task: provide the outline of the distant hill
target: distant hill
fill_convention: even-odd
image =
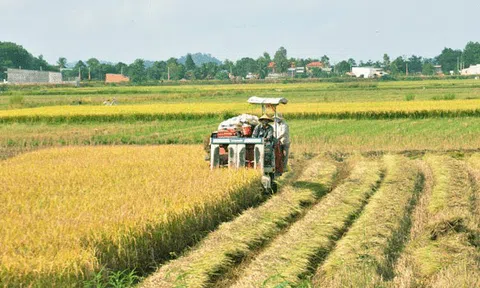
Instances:
[[[198,66],[203,64],[212,62],[220,65],[221,63],[222,65],[222,61],[214,57],[210,54],[200,53],[194,53],[196,54],[192,54],[192,58],[196,65]],[[184,64],[185,64],[186,59],[186,55],[181,57],[178,60],[179,63]]]
[[[150,68],[154,65],[155,61],[145,60],[144,59],[145,68]]]

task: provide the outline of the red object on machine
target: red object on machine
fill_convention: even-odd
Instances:
[[[280,143],[277,142],[275,145],[274,149],[275,157],[275,171],[278,173],[282,174],[283,172],[283,154],[281,150]]]
[[[217,132],[217,137],[220,138],[232,137],[237,136],[237,131],[233,128],[226,128],[228,129],[221,130]]]

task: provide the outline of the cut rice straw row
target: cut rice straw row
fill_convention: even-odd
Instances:
[[[287,232],[274,240],[269,247],[248,265],[233,287],[284,287],[279,285],[296,285],[304,275],[334,247],[336,238],[340,237],[352,220],[362,209],[370,195],[372,195],[382,179],[382,173],[379,163],[372,161],[368,162],[362,161],[357,164],[346,181],[325,197],[306,214],[304,218],[293,224]]]
[[[198,246],[184,256],[165,265],[141,284],[142,287],[173,287],[177,286],[188,287],[205,287],[211,284],[224,272],[228,271],[232,267],[240,260],[250,254],[264,243],[275,236],[297,216],[308,204],[312,204],[326,193],[331,190],[337,170],[335,165],[323,159],[315,159],[293,185],[286,186],[280,193],[274,196],[261,206],[249,210],[231,222],[225,223],[212,233]]]

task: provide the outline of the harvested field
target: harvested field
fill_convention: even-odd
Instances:
[[[308,211],[304,217],[291,226],[285,234],[278,237],[247,266],[233,287],[275,287],[283,283],[298,283],[302,276],[309,273],[309,269],[321,260],[332,248],[335,242],[331,240],[340,237],[377,187],[381,180],[381,171],[378,163],[372,162],[359,162],[353,169],[350,176],[339,186]]]
[[[410,224],[410,215],[423,183],[422,177],[414,163],[402,157],[386,156],[385,161],[387,175],[380,189],[370,200],[365,210],[352,227],[338,243],[335,250],[329,256],[318,270],[316,274],[316,282],[319,286],[336,287],[354,286],[359,287],[371,287],[382,286],[384,281],[393,278],[393,267],[403,247]]]
[[[316,200],[309,199],[310,206],[294,218],[281,222],[282,232],[270,222],[272,218],[263,218],[252,212],[269,210],[273,215],[280,209],[277,200],[289,195],[289,186],[260,207],[249,211],[231,222],[223,224],[219,229],[208,236],[204,242],[188,251],[186,255],[163,266],[141,284],[148,287],[265,287],[376,287],[477,287],[479,277],[478,219],[476,175],[480,157],[476,153],[462,161],[445,155],[429,154],[421,158],[411,159],[397,155],[388,155],[378,158],[350,157],[348,177],[344,177],[331,192]],[[243,232],[244,223],[249,223],[250,233]],[[241,235],[269,235],[263,238]]]
[[[336,168],[332,163],[318,160],[309,165],[300,177],[291,185],[285,186],[279,194],[274,196],[261,206],[248,210],[232,222],[221,225],[216,231],[212,233],[196,248],[182,257],[165,265],[144,283],[142,287],[171,287],[177,285],[183,285],[189,287],[201,287],[208,286],[214,280],[230,269],[240,260],[251,254],[257,249],[276,236],[282,229],[290,223],[310,205],[314,203],[332,188],[335,180]]]

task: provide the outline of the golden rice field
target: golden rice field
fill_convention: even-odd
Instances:
[[[250,209],[232,221],[223,224],[192,249],[179,258],[160,266],[157,271],[140,283],[141,287],[332,287],[480,287],[480,154],[467,155],[459,160],[444,154],[428,154],[414,160],[397,154],[371,158],[353,155],[339,162],[323,157],[311,160],[303,174],[259,207]]]
[[[114,106],[52,106],[32,108],[5,110],[0,111],[0,122],[33,121],[74,121],[82,121],[97,120],[104,121],[129,120],[182,119],[210,118],[215,117],[220,119],[230,115],[236,115],[242,113],[258,113],[258,106],[242,103],[236,103],[229,105],[222,103],[165,103],[163,104],[149,104]],[[303,118],[307,119],[328,118],[364,118],[368,119],[385,118],[395,118],[416,117],[420,118],[446,116],[480,116],[480,100],[457,100],[453,101],[443,100],[431,101],[403,101],[377,102],[323,103],[292,103],[281,107],[281,111],[290,119]]]
[[[115,271],[126,269],[146,270],[195,242],[207,231],[244,209],[262,200],[258,172],[251,170],[220,170],[210,171],[202,156],[201,146],[175,146],[113,147],[74,147],[44,150],[25,154],[0,162],[0,286],[18,286],[51,287],[82,286],[82,281],[89,279],[103,268]]]
[[[144,287],[480,287],[480,158],[476,125],[480,116],[479,82],[475,80],[461,82],[442,80],[420,82],[317,83],[146,87],[37,88],[11,91],[12,95],[26,95],[29,101],[39,96],[38,104],[45,107],[0,110],[0,121],[3,125],[0,152],[6,155],[0,164],[0,287],[127,287],[133,284],[117,284],[111,276],[125,271],[142,277],[137,285]],[[174,143],[198,143],[224,119],[242,113],[259,114],[260,107],[246,104],[247,97],[256,94],[262,96],[288,94],[292,101],[280,109],[291,125],[292,147],[291,170],[280,179],[278,193],[267,196],[261,188],[259,171],[250,170],[209,170],[201,145],[148,145]],[[78,106],[47,106],[69,103],[78,94],[100,98],[117,94],[130,99],[117,106],[84,105]],[[322,97],[333,91],[342,97],[336,103]],[[403,100],[413,90],[419,97],[413,101]],[[439,99],[450,93],[454,96],[451,100],[426,100]],[[385,89],[390,95],[388,99],[379,97]],[[124,146],[120,144],[140,144],[144,146]],[[66,147],[44,149],[50,145]]]

